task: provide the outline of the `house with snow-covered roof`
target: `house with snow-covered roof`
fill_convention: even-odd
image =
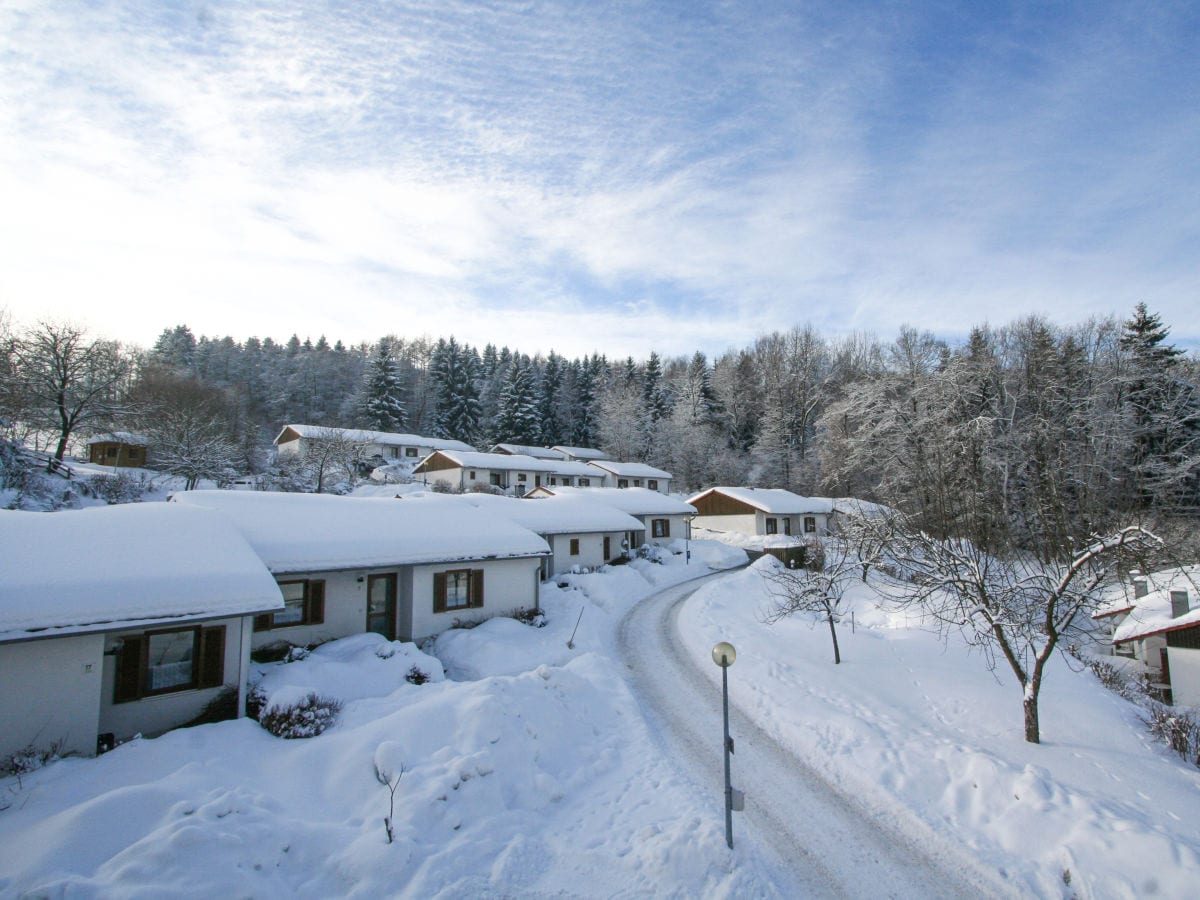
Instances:
[[[691,538],[690,523],[697,513],[694,507],[676,498],[650,489],[633,487],[621,489],[600,487],[583,490],[570,487],[543,486],[526,494],[529,499],[539,499],[554,496],[575,496],[590,502],[610,506],[639,520],[642,529],[630,538],[630,547],[635,548],[647,543],[664,547],[676,540]]]
[[[1145,579],[1146,589],[1124,612],[1112,633],[1112,644],[1119,654],[1130,655],[1138,661],[1151,684],[1159,687],[1174,705],[1200,706],[1200,593],[1196,590],[1200,581],[1200,566],[1187,566],[1142,576],[1134,581]],[[1094,616],[1100,619],[1110,608],[1123,606],[1123,602],[1117,599]]]
[[[119,431],[94,435],[87,441],[88,451],[88,459],[89,463],[118,467],[144,467],[148,462],[149,439],[142,435],[131,432]]]
[[[827,498],[804,497],[783,489],[725,486],[718,486],[700,492],[688,498],[687,502],[697,510],[693,526],[718,531],[727,531],[753,536],[788,535],[801,538],[807,535],[820,536],[827,534],[834,509],[833,501]]]
[[[593,448],[556,445],[550,448],[557,451],[566,459],[572,461],[586,462],[601,461],[611,459],[610,455],[601,450]]]
[[[229,715],[244,712],[253,617],[276,614],[284,605],[276,581],[244,538],[213,511],[150,502],[53,513],[0,511],[0,723],[0,761],[28,749],[90,755],[137,734],[153,735],[191,722],[222,697],[228,697]]]
[[[431,487],[441,483],[447,490],[466,491],[483,487],[495,488],[505,492],[521,495],[543,484],[589,487],[599,482],[601,475],[586,464],[558,459],[538,459],[527,455],[454,451],[436,451],[421,461],[413,470],[413,478]]]
[[[595,460],[588,463],[593,469],[602,474],[599,486],[617,488],[643,487],[668,494],[672,477],[670,473],[644,463],[603,460]]]
[[[542,558],[551,552],[544,539],[505,518],[451,504],[420,504],[399,500],[269,492],[191,491],[174,494],[172,502],[218,511],[248,542],[274,577],[283,595],[284,607],[254,620],[253,647],[283,644],[307,645],[363,632],[376,632],[390,640],[421,641],[454,626],[456,621],[520,608],[537,609]]]
[[[429,437],[413,434],[384,432],[356,429],[326,427],[306,424],[287,424],[273,442],[281,456],[300,454],[315,443],[334,441],[344,441],[362,445],[362,459],[373,459],[378,456],[384,463],[403,461],[416,462],[436,450],[474,451],[473,447],[461,441]]]
[[[565,458],[561,453],[553,449],[535,446],[510,443],[497,443],[491,447],[488,452],[501,454],[529,456],[536,459],[553,460],[561,460]]]
[[[491,514],[503,517],[537,534],[550,546],[551,554],[543,561],[542,580],[573,570],[594,569],[624,554],[629,548],[638,546],[642,526],[639,520],[611,506],[589,502],[584,496],[556,496],[540,502],[480,493],[470,493],[461,495],[427,495],[430,500],[462,503]]]

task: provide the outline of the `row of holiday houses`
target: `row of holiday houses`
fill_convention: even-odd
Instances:
[[[0,511],[0,684],[0,761],[32,747],[89,755],[136,734],[153,735],[193,721],[222,696],[240,716],[245,709],[252,652],[275,644],[303,646],[369,631],[393,640],[423,641],[463,620],[538,607],[540,583],[568,571],[599,566],[638,548],[690,540],[693,525],[757,533],[824,532],[829,525],[824,503],[778,491],[715,487],[685,502],[649,488],[588,488],[542,485],[521,500],[480,493],[449,495],[429,492],[377,498],[233,491],[193,491],[176,494],[169,503],[130,504],[56,513]]]

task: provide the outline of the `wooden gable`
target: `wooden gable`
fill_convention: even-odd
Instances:
[[[429,455],[414,468],[414,473],[442,471],[461,468],[461,465],[440,451],[435,451]]]
[[[715,490],[711,490],[691,501],[699,516],[738,515],[756,514],[759,510],[753,506]]]

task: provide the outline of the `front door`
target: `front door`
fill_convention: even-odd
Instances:
[[[368,575],[367,621],[365,630],[379,634],[390,640],[395,640],[396,606],[396,574]]]

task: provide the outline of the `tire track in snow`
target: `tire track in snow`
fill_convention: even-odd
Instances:
[[[792,883],[779,886],[787,897],[947,898],[1005,896],[1012,892],[974,862],[965,848],[952,847],[913,817],[871,809],[858,798],[840,791],[747,718],[731,702],[730,729],[735,742],[732,783],[746,792],[746,812],[734,813],[734,865],[740,848],[748,841]],[[679,645],[676,621],[682,604],[707,580],[722,577],[723,573],[663,590],[636,605],[621,622],[618,634],[619,652],[629,674],[629,684],[665,757],[674,759],[700,792],[707,795],[718,822],[724,815],[720,690]]]

